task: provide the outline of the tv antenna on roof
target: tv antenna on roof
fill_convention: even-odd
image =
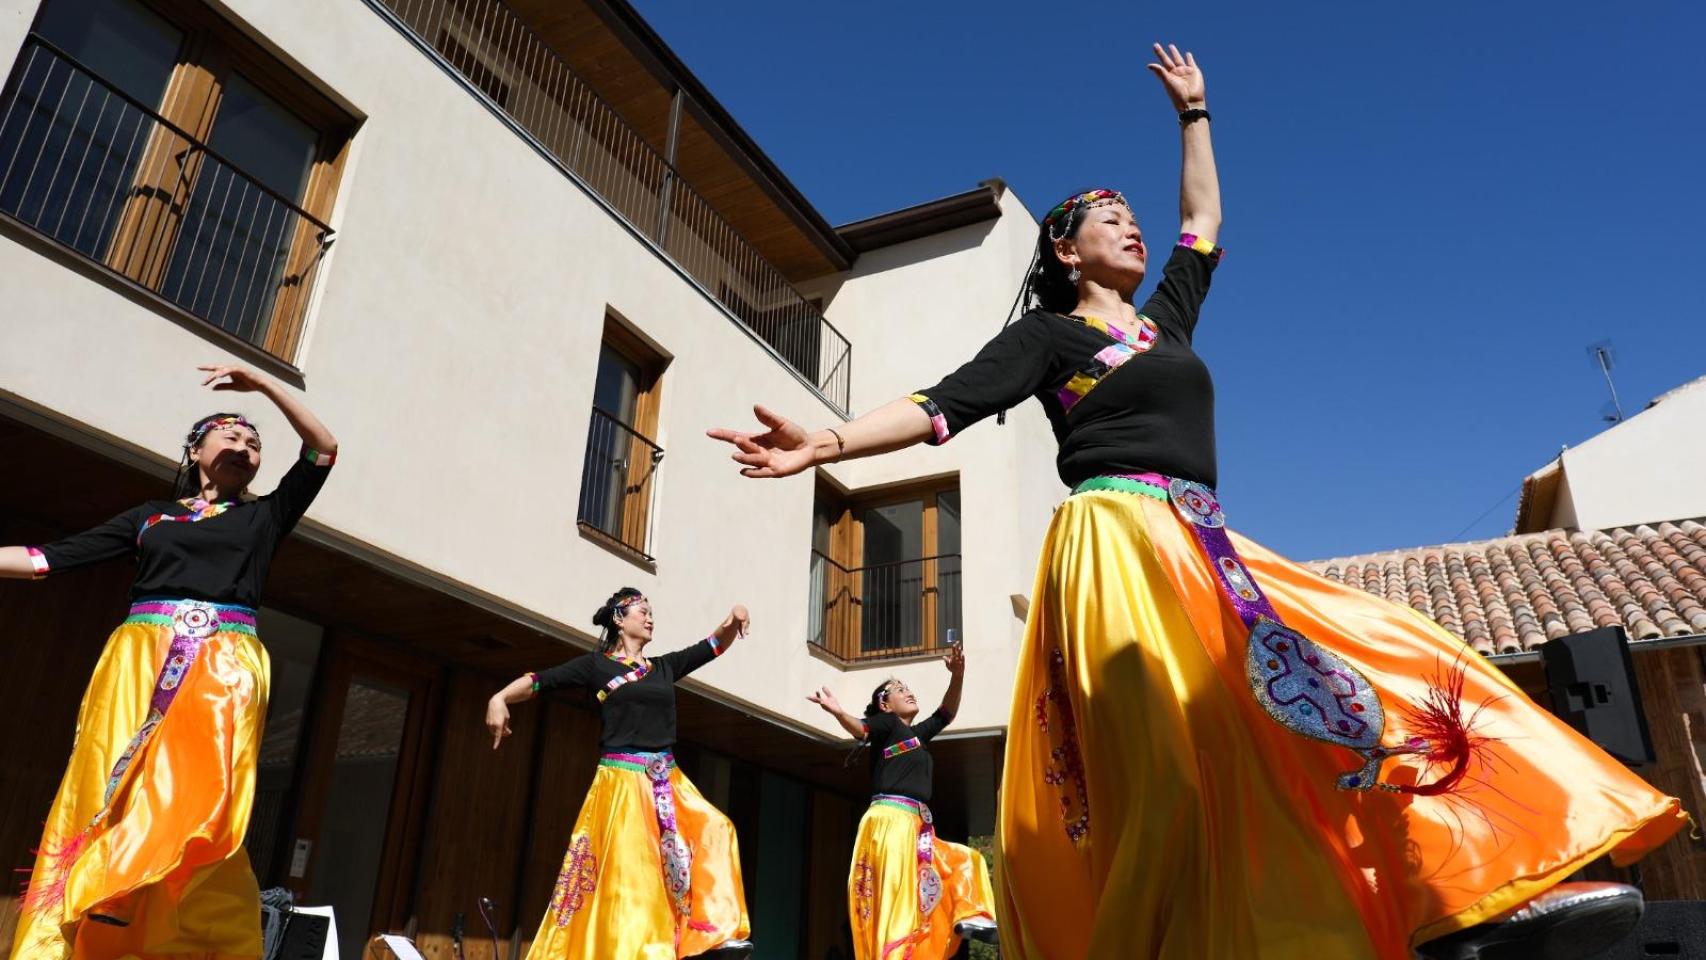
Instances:
[[[1605,379],[1611,399],[1608,412],[1603,412],[1602,417],[1605,421],[1614,424],[1622,422],[1624,418],[1611,373],[1615,363],[1615,354],[1610,340],[1603,340],[1588,346],[1588,354]]]

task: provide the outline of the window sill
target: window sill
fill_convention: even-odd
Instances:
[[[577,521],[576,525],[582,538],[596,544],[611,553],[628,561],[646,572],[653,574],[657,574],[657,563],[655,558],[632,547],[609,535],[586,521]]]
[[[808,640],[807,645],[810,655],[831,665],[844,672],[888,667],[940,660],[947,648],[943,646],[886,657],[873,657],[850,660],[845,659]]]
[[[305,378],[300,368],[260,347],[216,327],[132,279],[117,272],[4,213],[0,213],[0,235],[8,237],[73,271],[103,285],[133,302],[162,316],[206,341],[298,389],[305,388]]]

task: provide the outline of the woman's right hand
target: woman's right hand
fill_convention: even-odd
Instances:
[[[488,731],[493,737],[493,749],[496,750],[504,737],[511,734],[510,719],[508,704],[499,696],[494,696],[488,703],[485,721]]]
[[[817,704],[830,714],[839,716],[842,712],[838,700],[827,687],[822,687],[817,691],[808,695],[808,700]]]
[[[706,432],[709,437],[735,445],[738,451],[731,458],[742,465],[741,475],[751,478],[776,478],[797,474],[813,466],[815,461],[813,446],[806,431],[797,424],[760,405],[755,405],[754,414],[767,429],[759,434],[716,427]]]

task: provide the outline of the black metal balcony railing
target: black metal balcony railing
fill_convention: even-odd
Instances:
[[[583,468],[577,521],[595,530],[648,560],[652,559],[649,540],[651,511],[655,502],[656,474],[664,455],[663,449],[628,426],[612,414],[595,407],[592,412]]]
[[[675,171],[668,158],[657,152],[517,15],[499,0],[369,0],[508,116],[537,145],[599,195],[635,229],[655,242],[667,255],[842,412],[850,408],[850,342]]]
[[[851,662],[891,659],[933,652],[944,647],[948,629],[960,629],[962,618],[960,555],[953,554],[849,568],[814,550],[812,554],[809,642],[840,661]]]
[[[0,213],[143,285],[192,314],[251,343],[265,347],[278,324],[300,325],[333,231],[287,198],[256,181],[199,141],[39,37],[29,37],[0,99]]]

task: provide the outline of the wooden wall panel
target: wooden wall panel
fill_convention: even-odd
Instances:
[[[479,897],[491,897],[497,904],[496,922],[501,936],[499,957],[509,956],[508,932],[514,929],[517,900],[516,856],[527,840],[528,804],[533,782],[534,748],[538,725],[519,722],[500,750],[494,751],[483,723],[485,703],[502,682],[484,673],[458,669],[449,679],[442,723],[438,736],[431,797],[420,854],[419,888],[414,900],[415,942],[425,956],[434,960],[453,960],[451,931],[456,913],[464,914],[466,960],[497,960],[479,912]]]
[[[846,798],[818,788],[812,792],[805,928],[806,960],[821,960],[836,956],[851,957],[851,935],[847,910],[847,886],[859,813],[864,809]]]

